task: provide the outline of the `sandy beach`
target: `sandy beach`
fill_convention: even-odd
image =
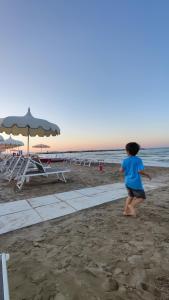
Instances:
[[[98,165],[93,165],[90,167],[77,165],[65,163],[58,163],[50,165],[53,167],[67,168],[72,171],[66,175],[67,183],[59,182],[54,175],[47,177],[49,178],[40,176],[32,178],[29,183],[25,183],[21,191],[19,191],[14,182],[9,182],[5,180],[3,174],[0,173],[0,203],[11,201],[14,201],[22,199],[28,199],[34,197],[42,196],[62,192],[70,191],[82,188],[114,183],[123,181],[123,176],[120,175],[118,169],[119,171],[120,164],[104,164],[103,172],[99,172]],[[155,167],[146,167],[146,171],[150,173],[153,178],[160,177],[165,178],[169,173],[169,168]]]
[[[154,300],[158,299],[165,300],[169,299],[169,235],[168,231],[169,213],[169,185],[147,193],[147,199],[139,209],[138,218],[126,217],[122,215],[124,199],[85,210],[69,216],[46,222],[0,236],[0,250],[10,254],[10,259],[8,267],[9,275],[10,294],[12,300],[136,300]],[[59,183],[53,178],[36,179],[25,185],[22,191],[18,192],[13,184],[9,184],[1,178],[0,202],[5,202],[28,198],[97,185],[122,181],[122,177],[119,177],[118,171],[119,165],[105,165],[103,173],[99,172],[97,166],[89,167],[71,166],[72,172],[68,176],[68,183]],[[154,177],[168,178],[169,169],[149,167],[145,169]]]

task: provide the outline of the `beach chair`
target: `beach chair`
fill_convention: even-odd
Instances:
[[[78,165],[82,165],[84,163],[84,159],[78,159],[78,157],[75,161],[75,164]]]
[[[75,164],[75,163],[77,159],[73,157],[74,158],[70,158],[70,164]]]
[[[64,174],[69,172],[72,170],[68,169],[64,169],[47,167],[45,168],[42,164],[41,162],[34,160],[33,159],[29,157],[30,158],[24,158],[24,160],[15,178],[17,187],[21,190],[23,185],[25,181],[28,183],[31,177],[40,176],[44,176],[48,177],[50,175],[56,175],[57,179],[62,181],[66,183],[66,179],[64,175]],[[33,169],[32,167],[33,165]]]
[[[30,172],[35,171],[37,172],[37,168],[36,165],[31,162],[32,160],[32,158],[30,162],[30,158],[26,158],[22,157],[22,159],[16,171],[15,176],[13,176],[13,179],[17,181],[22,175],[22,173],[23,175],[25,170],[25,172],[32,171]],[[35,164],[34,160],[33,161]]]
[[[9,290],[8,283],[7,266],[7,262],[9,258],[9,255],[4,253],[1,253],[0,256],[0,300],[9,300]]]
[[[9,156],[2,161],[1,160],[0,167],[0,172],[2,172],[6,171],[6,170],[10,165],[14,159],[15,158],[11,155]]]
[[[24,159],[24,157],[22,156],[16,156],[12,163],[10,167],[5,173],[4,175],[5,177],[9,182],[16,177],[18,170]]]
[[[88,159],[84,159],[83,165],[85,166],[89,166],[90,167],[93,161],[94,160]]]
[[[8,170],[12,170],[16,162],[18,157],[16,156],[12,156],[11,159],[9,159],[8,163],[6,165],[3,169],[3,173],[6,173],[10,171]]]
[[[13,157],[12,158],[9,162],[3,169],[2,173],[4,173],[4,177],[6,177],[6,175],[12,171],[17,161],[18,157],[15,156]]]

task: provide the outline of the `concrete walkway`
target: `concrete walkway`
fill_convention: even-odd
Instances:
[[[22,200],[5,203],[0,204],[0,234],[2,234],[22,228],[35,224],[49,220],[61,217],[78,211],[92,207],[116,200],[124,197],[127,195],[126,190],[123,183],[114,183],[116,184],[111,184],[94,187],[87,188],[61,193],[28,199],[26,200]],[[150,184],[146,183],[144,185],[146,191],[151,190],[162,186],[162,184],[158,182],[151,182]]]

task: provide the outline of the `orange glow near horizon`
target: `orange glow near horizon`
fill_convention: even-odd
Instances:
[[[43,150],[42,148],[42,152],[61,151],[81,151],[86,150],[113,149],[124,148],[126,143],[130,141],[136,141],[143,147],[165,147],[169,146],[169,143],[166,142],[166,140],[162,139],[157,143],[155,139],[146,139],[141,138],[139,139],[133,136],[132,138],[127,137],[125,138],[121,136],[116,136],[108,138],[107,136],[103,137],[96,137],[88,136],[82,137],[78,135],[67,136],[65,135],[59,135],[61,136],[51,137],[30,137],[30,152],[40,152],[41,149],[32,148],[33,145],[39,144],[43,143],[51,147]],[[14,136],[10,135],[15,139],[20,140],[24,142],[25,146],[19,148],[22,150],[27,152],[27,137],[20,136]],[[7,134],[1,134],[5,139],[9,137]]]

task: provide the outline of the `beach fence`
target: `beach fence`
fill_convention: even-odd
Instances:
[[[9,254],[1,253],[0,256],[0,300],[8,300],[10,299],[9,296],[8,278],[7,271],[7,262],[9,259]]]

